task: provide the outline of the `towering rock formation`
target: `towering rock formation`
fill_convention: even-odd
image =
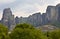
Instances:
[[[42,17],[40,12],[35,14],[34,14],[28,17],[28,19],[29,23],[35,26],[40,26],[42,23]]]
[[[56,8],[57,18],[59,22],[60,20],[60,4],[58,4],[57,6],[56,4]]]
[[[15,21],[16,24],[19,24],[21,20],[20,19],[18,16],[16,16]]]
[[[16,18],[14,18],[14,15],[12,15],[12,12],[10,8],[7,8],[3,10],[3,17],[2,17],[2,20],[0,22],[9,28],[11,30],[15,27],[16,24],[21,24],[21,23],[28,23],[33,25],[36,26],[36,27],[42,25],[49,23],[49,22],[59,21],[60,22],[60,4],[57,5],[56,6],[49,6],[47,7],[46,13],[41,14],[40,12],[30,15],[29,17],[16,17]],[[15,24],[15,23],[17,23]]]
[[[36,14],[31,15],[28,17],[19,17],[21,18],[16,17],[15,20],[16,24],[26,23],[36,26],[36,27],[42,25],[42,16],[40,12],[38,13],[34,13]]]
[[[57,6],[48,6],[46,11],[48,20],[51,22],[56,21],[60,21],[60,4],[55,5]]]
[[[7,8],[3,10],[3,16],[1,22],[2,20],[2,24],[3,24],[9,28],[9,30],[12,30],[15,26],[15,22],[14,15],[12,15],[12,12],[10,8]]]
[[[42,15],[42,25],[49,23],[48,22],[48,18],[46,17],[47,15],[48,14],[44,13]]]
[[[56,7],[54,6],[48,6],[46,11],[47,17],[49,21],[50,22],[58,20],[57,19]]]

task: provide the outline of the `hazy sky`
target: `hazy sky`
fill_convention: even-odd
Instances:
[[[25,16],[26,17],[36,12],[46,13],[45,12],[48,5],[54,5],[54,6],[59,3],[60,3],[60,0],[0,0],[0,19],[2,17],[3,9],[6,8],[11,8],[12,11],[15,16],[23,16],[24,17]]]

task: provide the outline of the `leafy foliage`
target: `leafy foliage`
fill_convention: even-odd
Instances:
[[[15,29],[13,31],[12,30],[10,34],[8,34],[8,28],[1,24],[0,25],[0,39],[60,39],[60,29],[55,30],[46,32],[42,32],[42,31],[37,29],[31,25],[27,24],[23,23],[25,24],[20,24],[16,25]]]
[[[55,31],[50,31],[45,34],[48,38],[49,39],[60,39],[60,30],[53,30]]]
[[[9,39],[8,32],[8,28],[1,24],[0,25],[0,39]]]
[[[32,26],[28,24],[27,24],[23,23],[25,24],[20,24],[15,27],[14,31],[12,31],[12,33],[10,35],[11,39],[47,39],[47,37],[45,37],[41,31],[36,29]]]

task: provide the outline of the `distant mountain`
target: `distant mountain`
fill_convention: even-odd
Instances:
[[[3,16],[0,22],[5,25],[10,29],[8,30],[12,30],[15,26],[16,24],[27,23],[35,26],[36,27],[40,27],[38,26],[45,25],[50,23],[54,23],[56,21],[60,22],[60,4],[59,4],[55,6],[48,6],[46,10],[46,13],[41,14],[40,12],[33,14],[27,17],[20,17],[16,16],[14,19],[14,15],[12,13],[11,9],[9,8],[4,9],[3,12]]]
[[[28,16],[30,17],[24,17],[16,18],[18,17],[15,18],[16,20],[15,19],[16,23],[18,22],[19,23],[27,23],[31,24],[35,26],[38,26],[42,24],[42,17],[40,12],[35,14]],[[17,21],[17,19],[18,19],[18,20]]]
[[[37,26],[44,25],[50,23],[54,23],[52,22],[59,21],[60,23],[60,4],[59,4],[55,6],[48,6],[46,10],[46,13],[41,14],[40,12],[33,14],[28,17],[25,18],[23,17],[18,18],[20,19],[19,23],[28,23],[33,25],[37,27]]]

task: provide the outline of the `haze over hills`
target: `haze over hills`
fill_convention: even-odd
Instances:
[[[33,14],[27,17],[18,17],[17,15],[15,19],[14,16],[12,13],[11,9],[9,8],[4,9],[3,12],[3,16],[1,20],[1,23],[5,25],[10,29],[8,30],[12,30],[15,26],[17,24],[26,23],[34,25],[36,27],[50,23],[52,23],[56,21],[60,22],[60,4],[59,4],[55,6],[48,6],[46,12],[46,13],[41,14],[40,12]]]

